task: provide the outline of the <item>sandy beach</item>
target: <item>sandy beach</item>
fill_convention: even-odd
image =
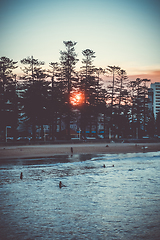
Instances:
[[[73,154],[105,154],[110,153],[108,154],[121,153],[126,153],[143,152],[147,152],[160,151],[160,143],[141,143],[137,144],[133,143],[111,143],[107,144],[103,143],[81,143],[79,144],[60,144],[40,145],[36,145],[14,146],[1,146],[0,149],[0,159],[13,159],[17,158],[21,159],[26,158],[47,157],[50,157],[56,155],[60,155],[64,154],[67,155],[71,155],[71,146],[73,149]]]

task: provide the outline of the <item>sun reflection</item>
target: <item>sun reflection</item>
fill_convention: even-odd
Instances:
[[[82,105],[84,101],[84,94],[81,92],[72,92],[70,96],[70,103],[73,105]]]

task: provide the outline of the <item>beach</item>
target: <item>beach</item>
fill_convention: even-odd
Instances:
[[[70,144],[57,144],[35,145],[13,146],[1,146],[0,149],[0,159],[13,159],[17,158],[21,159],[26,158],[47,157],[51,157],[55,155],[61,155],[66,154],[64,155],[79,154],[109,154],[128,153],[149,152],[153,152],[160,151],[160,143],[137,143],[139,144],[131,143],[78,143],[72,143],[74,144],[68,143]],[[71,148],[73,148],[73,153],[71,153]]]

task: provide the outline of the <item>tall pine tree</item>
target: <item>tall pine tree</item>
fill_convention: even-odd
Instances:
[[[17,62],[13,61],[13,60],[6,57],[1,57],[0,60],[0,116],[1,114],[0,121],[0,130],[2,137],[3,140],[5,140],[6,127],[7,125],[11,126],[11,132],[14,138],[15,141],[16,139],[16,131],[18,124],[18,97],[16,91],[16,75],[13,74],[13,70],[17,68]]]
[[[72,88],[74,85],[77,79],[77,78],[75,74],[75,68],[77,61],[78,63],[77,55],[75,51],[75,48],[76,42],[68,41],[64,41],[65,49],[66,47],[65,51],[60,51],[60,63],[62,72],[62,76],[64,84],[65,87],[66,85],[66,100],[67,118],[66,124],[67,134],[67,139],[69,139],[71,138],[70,133],[70,128],[71,112],[70,95]]]

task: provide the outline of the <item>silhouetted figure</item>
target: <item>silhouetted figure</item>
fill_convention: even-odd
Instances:
[[[62,186],[62,182],[60,180],[59,184],[59,188],[63,187]]]
[[[71,155],[73,155],[73,148],[71,146]]]
[[[129,169],[128,171],[133,171],[133,169]]]
[[[20,177],[21,181],[23,178],[23,173],[21,172]]]
[[[103,166],[105,169],[105,164]]]
[[[64,184],[62,184],[61,180],[59,183],[59,188],[66,187]]]
[[[114,165],[111,166],[114,167]]]

